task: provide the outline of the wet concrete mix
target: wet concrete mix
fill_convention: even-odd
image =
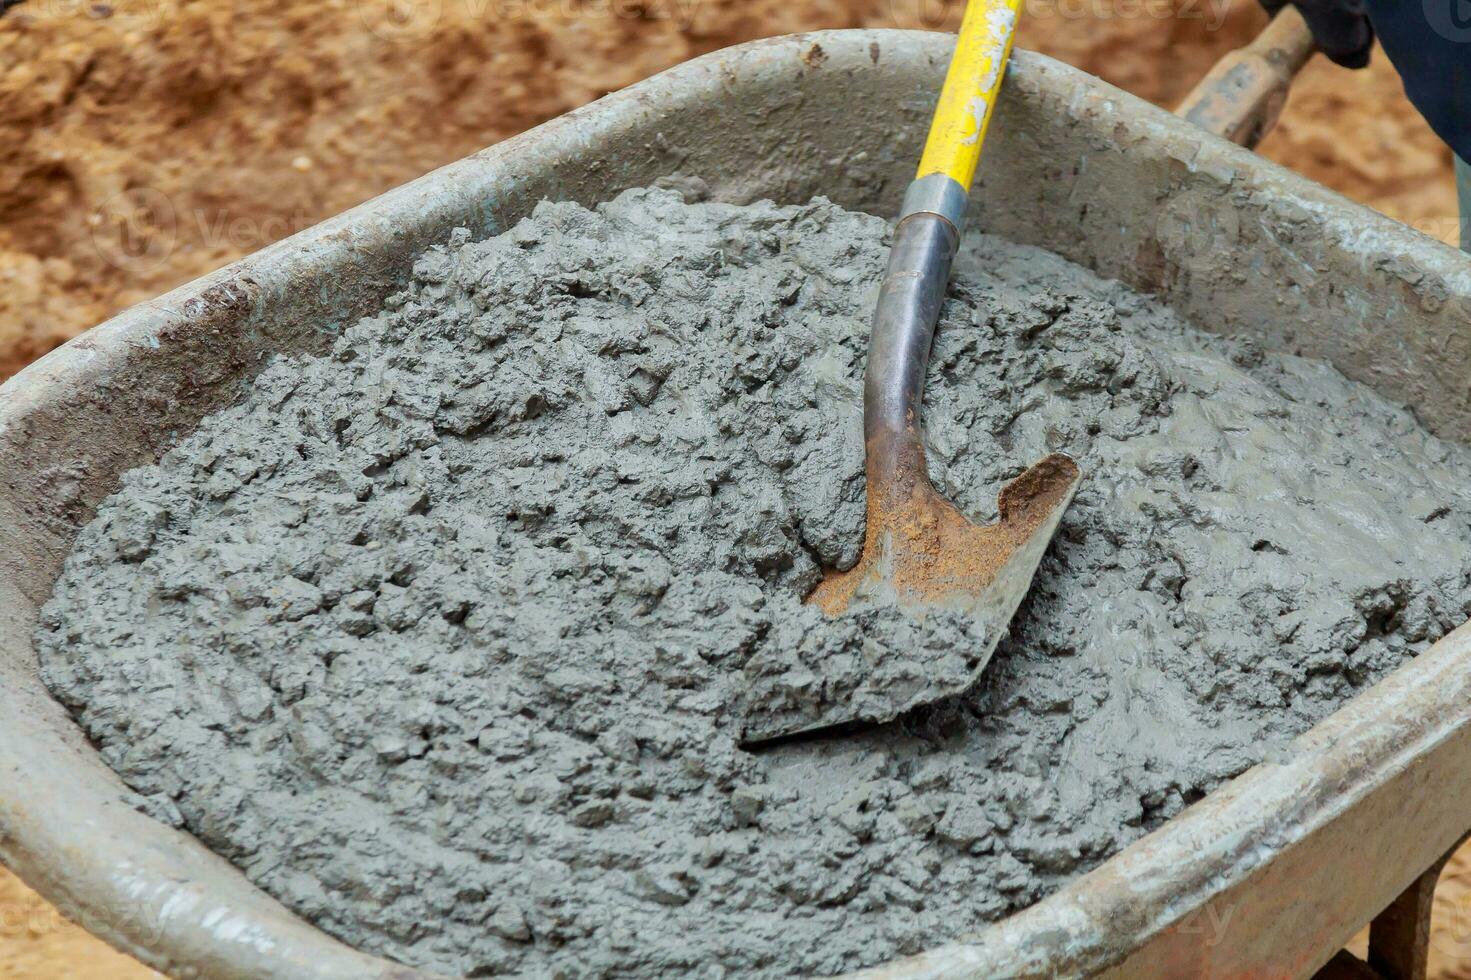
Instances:
[[[418,259],[411,285],[341,335],[327,356],[275,359],[236,405],[209,418],[154,465],[132,471],[79,537],[36,633],[44,675],[149,813],[192,832],[289,907],[355,947],[449,974],[787,975],[841,972],[940,944],[1038,900],[1265,757],[1471,615],[1471,451],[1430,437],[1410,414],[1322,364],[1199,332],[1156,303],[1039,250],[977,235],[964,246],[940,326],[926,394],[931,467],[938,488],[979,520],[992,519],[998,486],[1050,450],[1074,454],[1086,475],[1028,599],[980,684],[965,695],[856,734],[747,752],[738,741],[751,711],[914,680],[894,664],[964,658],[965,620],[869,614],[830,620],[802,601],[826,568],[853,564],[864,532],[860,387],[868,322],[885,258],[887,223],[828,204],[730,206],[642,189],[594,209],[548,202],[505,234],[476,243],[464,231]],[[847,686],[825,683],[822,663],[842,664]]]

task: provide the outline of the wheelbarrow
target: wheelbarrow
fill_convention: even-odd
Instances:
[[[593,204],[675,172],[702,177],[719,200],[802,202],[820,193],[851,209],[894,214],[951,48],[947,35],[866,29],[798,35],[745,44],[689,62],[437,171],[108,321],[37,362],[0,388],[0,859],[40,892],[112,945],[175,977],[411,980],[428,974],[350,949],[298,918],[189,836],[135,811],[124,787],[41,683],[29,636],[73,538],[126,469],[153,461],[203,415],[231,403],[270,353],[325,351],[332,332],[373,311],[406,280],[415,254],[462,226],[483,237],[506,229],[545,197]],[[1458,252],[1349,201],[1193,124],[1046,57],[1020,52],[1011,66],[971,224],[1043,248],[1161,299],[1201,328],[1332,361],[1343,373],[1414,407],[1425,424],[1443,437],[1471,439],[1471,264]],[[1463,626],[1262,763],[1043,901],[966,939],[869,972],[897,978],[977,976],[1311,977],[1376,915],[1380,973],[1423,957],[1424,945],[1402,940],[1422,925],[1426,874],[1471,826],[1471,628]],[[1233,77],[1238,109],[1191,110],[1217,130],[1248,142],[1279,97],[1241,79],[1278,70],[1272,57],[1248,50]]]

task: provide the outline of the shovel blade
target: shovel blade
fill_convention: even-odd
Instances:
[[[750,745],[889,721],[916,707],[965,692],[979,678],[1032,585],[1038,567],[1082,478],[1072,458],[1054,453],[1003,487],[998,499],[999,521],[986,526],[972,523],[925,482],[896,499],[870,494],[869,525],[860,562],[851,570],[826,577],[808,600],[830,616],[849,618],[877,642],[860,642],[860,651],[811,662],[807,658],[778,656],[748,664],[742,742]],[[924,626],[939,611],[964,618],[966,629],[961,643],[937,643]]]

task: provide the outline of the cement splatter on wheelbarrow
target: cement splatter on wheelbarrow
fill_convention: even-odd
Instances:
[[[860,383],[869,311],[884,259],[882,221],[817,202],[802,207],[686,205],[666,192],[632,192],[595,211],[551,203],[498,239],[434,249],[383,313],[349,328],[326,358],[273,361],[238,406],[208,419],[155,466],[134,471],[81,535],[36,637],[47,679],[151,813],[189,829],[289,906],[351,944],[448,973],[775,975],[837,972],[937,944],[1034,901],[1269,753],[1471,614],[1471,453],[1429,437],[1411,416],[1324,366],[1198,333],[1147,300],[1037,250],[977,236],[961,253],[930,369],[925,409],[936,487],[981,521],[1018,462],[1067,451],[1089,472],[1023,607],[977,689],[864,734],[747,753],[735,744],[748,680],[775,677],[797,691],[813,658],[846,657],[865,684],[904,679],[888,648],[943,661],[966,648],[965,618],[831,620],[803,601],[826,567],[852,565],[863,537]]]

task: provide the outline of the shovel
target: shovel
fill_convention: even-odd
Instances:
[[[921,621],[933,608],[957,611],[976,620],[974,648],[966,651],[965,667],[914,678],[898,697],[823,698],[821,676],[803,678],[804,697],[756,695],[746,718],[742,741],[747,745],[830,729],[885,722],[911,708],[965,691],[977,680],[1030,587],[1040,561],[1078,485],[1081,473],[1072,459],[1059,453],[1045,457],[1007,484],[998,495],[998,522],[976,525],[933,488],[927,472],[921,413],[923,387],[937,319],[958,244],[967,199],[1009,55],[1021,0],[972,0],[967,8],[916,177],[907,190],[872,323],[864,395],[866,462],[866,532],[860,560],[851,570],[829,574],[807,600],[834,618],[873,607],[894,606]]]

